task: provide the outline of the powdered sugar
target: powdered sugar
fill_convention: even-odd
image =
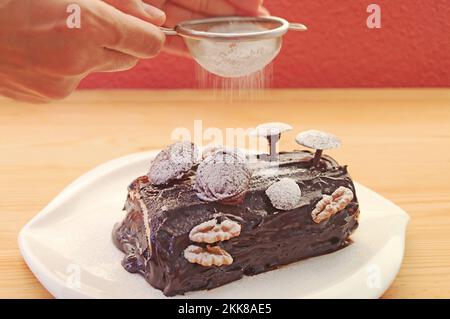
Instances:
[[[292,179],[288,178],[284,178],[279,181],[273,184],[266,190],[266,194],[269,198],[273,206],[278,209],[283,210],[291,210],[296,208],[300,206],[301,198],[301,192],[300,188],[296,182]]]
[[[227,153],[217,152],[206,158],[199,166],[197,170],[195,188],[197,192],[197,196],[202,200],[207,201],[211,201],[224,200],[234,198],[239,195],[246,192],[249,187],[251,176],[251,172],[246,163],[242,161],[241,157],[235,153]]]
[[[291,125],[285,123],[279,122],[268,122],[270,123],[266,123],[258,125],[255,129],[250,132],[250,136],[268,137],[278,135],[285,132],[289,131],[293,129]]]
[[[224,153],[232,153],[237,154],[243,163],[247,159],[245,155],[240,149],[236,148],[229,147],[217,145],[215,146],[208,146],[203,150],[202,154],[202,158],[204,159],[219,152]]]
[[[151,165],[148,175],[150,182],[154,185],[161,185],[166,184],[172,180],[182,178],[186,172],[190,170],[196,162],[199,156],[199,152],[196,146],[190,142],[178,142],[169,146],[158,154]]]
[[[250,40],[243,40],[237,41],[233,40],[225,41],[204,40],[188,43],[191,52],[198,63],[204,68],[210,72],[222,77],[231,78],[242,77],[264,69],[276,56],[279,52],[281,47],[281,38],[272,38],[274,39]],[[239,33],[265,31],[266,29],[255,24],[249,23],[230,23],[228,24],[223,24],[212,27],[208,30],[209,32],[224,33]]]
[[[310,130],[298,134],[296,138],[296,142],[301,145],[307,147],[318,150],[324,150],[337,148],[341,146],[341,142],[339,138],[332,134],[316,130]]]

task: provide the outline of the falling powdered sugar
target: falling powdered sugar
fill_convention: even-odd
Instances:
[[[199,65],[196,68],[196,77],[198,88],[203,89],[211,90],[211,97],[220,102],[226,101],[230,102],[241,101],[263,101],[266,93],[265,93],[264,89],[272,86],[273,80],[273,63],[261,70],[246,76],[235,78],[227,78],[218,76],[211,73],[206,70]]]

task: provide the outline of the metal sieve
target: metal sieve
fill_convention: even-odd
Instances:
[[[281,49],[283,36],[288,30],[306,31],[308,27],[299,23],[290,23],[284,19],[277,17],[217,17],[212,18],[187,21],[176,25],[173,29],[161,28],[166,35],[173,36],[177,35],[183,38],[193,58],[205,69],[212,73],[222,77],[231,78],[246,76],[261,70],[266,66],[277,56]]]

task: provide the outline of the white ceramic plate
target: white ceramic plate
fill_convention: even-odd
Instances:
[[[19,244],[22,255],[30,268],[43,285],[57,298],[165,298],[161,292],[153,288],[138,274],[131,274],[124,270],[120,264],[123,254],[112,244],[111,237],[112,226],[124,217],[122,209],[126,195],[126,187],[136,177],[145,173],[155,152],[135,154],[106,163],[85,174],[70,185],[22,229],[19,236]],[[379,298],[393,281],[400,267],[404,252],[405,232],[409,217],[402,209],[360,184],[356,184],[357,193],[361,208],[360,226],[352,237],[355,243],[346,248],[328,255],[317,257],[291,264],[280,269],[240,280],[212,290],[189,293],[180,298]]]

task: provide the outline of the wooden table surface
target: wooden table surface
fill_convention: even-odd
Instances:
[[[88,170],[103,162],[128,154],[162,147],[170,142],[172,129],[179,127],[193,128],[195,119],[203,120],[203,128],[249,128],[266,121],[282,121],[295,125],[295,131],[282,136],[281,149],[288,150],[296,146],[294,138],[296,132],[314,127],[333,132],[343,139],[345,147],[329,153],[343,163],[347,163],[354,179],[378,192],[407,211],[412,217],[407,231],[406,254],[400,273],[384,297],[389,298],[419,298],[450,297],[450,89],[430,90],[290,90],[268,91],[250,100],[224,100],[207,92],[193,91],[88,91],[78,92],[65,101],[46,105],[32,105],[16,103],[0,98],[0,245],[0,298],[46,298],[51,297],[30,272],[20,255],[17,244],[18,231],[70,182]]]

